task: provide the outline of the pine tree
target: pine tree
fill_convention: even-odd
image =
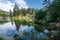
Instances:
[[[15,6],[13,10],[13,16],[15,16],[19,15],[19,8],[15,2]]]

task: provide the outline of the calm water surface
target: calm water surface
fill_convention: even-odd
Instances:
[[[13,24],[10,22],[5,22],[7,23],[0,24],[0,36],[7,36],[11,38],[12,37],[16,34],[20,36],[21,36],[22,40],[24,37],[24,40],[31,40],[30,37],[41,38],[42,38],[46,37],[46,33],[50,32],[46,29],[42,32],[38,33],[34,28],[34,26],[30,25],[31,26],[25,25],[19,25],[19,30],[17,32],[15,22],[13,22]],[[7,38],[6,40],[8,40]],[[27,33],[27,34],[26,35],[26,33]],[[32,37],[32,35],[33,35],[33,36]]]

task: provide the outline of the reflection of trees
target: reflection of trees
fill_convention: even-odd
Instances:
[[[18,31],[20,26],[19,21],[18,23],[15,19],[14,22],[16,26],[16,30]]]
[[[3,24],[9,22],[8,18],[0,18],[0,24]]]
[[[15,33],[14,38],[16,40],[21,40],[20,36],[16,34]]]
[[[13,25],[13,21],[16,26],[16,30],[19,31],[20,26],[19,22],[15,21],[17,20],[12,19],[11,21]],[[13,36],[15,40],[21,40],[19,36],[19,35],[16,34]]]

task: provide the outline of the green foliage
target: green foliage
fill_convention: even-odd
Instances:
[[[19,8],[16,3],[15,6],[13,10],[13,16],[19,15]]]
[[[13,15],[12,11],[10,10],[9,16],[12,17]]]
[[[0,39],[1,40],[3,40],[1,36]]]
[[[60,30],[55,34],[58,36],[60,36]]]
[[[26,9],[21,9],[20,11],[21,13],[20,14],[24,16],[27,14]]]
[[[0,10],[0,16],[1,16],[3,17],[8,16],[8,12],[7,12]]]
[[[60,7],[59,3],[60,5],[60,0],[53,0],[50,4],[48,1],[48,3],[45,1],[48,5],[46,6],[47,10],[48,13],[49,11],[51,18],[50,16],[51,20],[50,18],[51,22],[58,22],[57,17],[58,19],[60,16]],[[60,19],[59,19],[59,20],[60,20]]]
[[[45,28],[46,24],[47,24],[46,17],[47,12],[42,10],[43,9],[39,10],[35,13],[35,21],[34,19],[35,29],[38,31],[40,31]],[[38,27],[38,25],[39,25],[39,26]]]
[[[40,27],[41,25],[46,28],[53,29],[54,31],[55,29],[57,30],[56,27],[54,25],[51,26],[51,25],[49,25],[49,23],[57,23],[57,22],[60,22],[60,5],[59,4],[60,4],[60,0],[55,0],[53,2],[48,2],[48,0],[45,0],[45,2],[46,4],[49,4],[45,6],[44,8],[37,11],[35,16],[35,20],[34,20],[35,21],[34,24],[35,24],[35,27],[36,25],[40,25],[39,27],[38,26],[36,27],[37,28],[37,30],[40,29]],[[46,2],[47,2],[47,3]],[[37,27],[38,27],[38,28]],[[44,28],[43,29],[44,29]]]
[[[55,31],[55,32],[51,33],[51,36],[53,36],[52,40],[55,38],[57,39],[59,39],[60,36],[59,36],[60,35],[60,31],[58,29],[60,29],[59,27],[56,26],[56,24],[54,24],[54,23],[59,23],[60,22],[60,0],[53,0],[53,2],[50,3],[49,2],[47,2],[47,0],[45,0],[45,4],[49,4],[45,6],[44,8],[37,11],[35,16],[34,25],[36,30],[39,32],[41,32],[42,30],[44,30],[44,29],[48,29],[49,31]],[[46,39],[40,39],[40,40],[46,40]],[[51,38],[48,39],[47,40],[50,40]],[[54,35],[52,35],[54,33]],[[55,37],[55,36],[57,36]],[[47,3],[46,2],[47,2]],[[53,24],[52,24],[53,23]],[[56,31],[57,31],[57,32]],[[49,37],[49,36],[48,36]],[[57,37],[57,38],[56,37]]]

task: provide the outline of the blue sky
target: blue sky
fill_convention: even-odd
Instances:
[[[27,9],[28,7],[33,8],[37,8],[38,9],[43,8],[43,4],[42,6],[43,0],[0,0],[0,9],[5,10],[3,11],[7,11],[12,10],[12,12],[15,5],[15,2],[19,7],[20,9],[21,7]]]
[[[27,2],[28,7],[37,8],[38,8],[38,9],[43,7],[44,5],[43,4],[43,0],[26,0],[26,4]]]

